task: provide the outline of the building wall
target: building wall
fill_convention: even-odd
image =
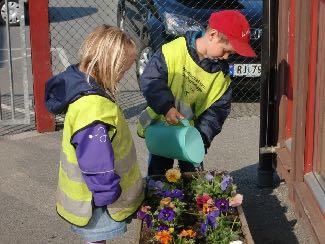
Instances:
[[[278,173],[288,184],[290,197],[296,208],[297,215],[303,218],[314,234],[316,240],[320,243],[325,243],[325,195],[324,191],[325,167],[325,86],[325,29],[324,24],[319,24],[325,22],[325,0],[278,0],[278,39],[277,62],[277,78],[275,82],[277,94],[277,121],[275,121],[277,127],[278,139],[277,163],[276,168]]]

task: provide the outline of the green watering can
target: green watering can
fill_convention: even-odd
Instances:
[[[180,120],[180,124],[176,125],[170,125],[166,123],[161,122],[151,125],[146,128],[145,135],[145,139],[147,147],[150,153],[156,155],[190,162],[194,164],[198,164],[202,162],[204,158],[205,152],[204,145],[200,134],[196,128],[190,125],[189,121],[185,119]]]

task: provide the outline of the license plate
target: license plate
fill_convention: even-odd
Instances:
[[[231,64],[229,65],[230,71],[230,75],[234,77],[244,77],[242,76],[249,77],[260,77],[261,75],[261,64]]]

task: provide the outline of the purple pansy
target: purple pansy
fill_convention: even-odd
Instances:
[[[155,181],[151,179],[152,180],[149,180],[147,185],[149,190],[156,190],[161,191],[163,188],[163,182],[159,181]]]
[[[168,197],[172,198],[172,191],[168,190],[167,190],[163,192],[163,197]]]
[[[148,182],[147,186],[149,190],[150,190],[154,189],[155,185],[155,181],[151,179],[148,181]]]
[[[176,189],[175,188],[172,192],[172,198],[175,199],[176,198],[182,200],[184,198],[184,194],[182,190]]]
[[[155,186],[157,190],[162,190],[163,188],[163,182],[159,181],[156,181]]]
[[[229,201],[226,199],[216,199],[215,202],[215,206],[222,212],[227,212],[229,207]]]
[[[205,175],[205,179],[209,182],[211,182],[214,178],[214,176],[209,172]]]
[[[158,227],[158,231],[164,231],[162,230],[168,231],[169,229],[169,227],[165,225],[161,225]]]
[[[178,199],[182,200],[184,198],[184,194],[182,190],[176,189],[172,190],[173,191],[168,190],[164,191],[163,196],[164,197],[169,197],[173,200],[177,198]]]
[[[152,217],[148,214],[144,217],[144,221],[145,221],[148,228],[151,228],[153,224],[152,223]]]
[[[201,233],[205,235],[207,231],[207,225],[205,222],[201,224],[200,229]]]
[[[140,210],[137,212],[137,218],[143,220],[147,214],[147,213],[144,212]]]
[[[228,175],[224,175],[221,182],[221,190],[224,191],[232,184],[232,177],[231,177]]]
[[[159,220],[169,221],[173,221],[175,217],[175,212],[170,208],[166,208],[166,207],[164,208],[159,212],[158,217]]]
[[[218,210],[214,211],[210,213],[207,215],[206,224],[210,225],[214,230],[217,226],[217,217],[219,217],[220,213],[220,212],[221,211]]]

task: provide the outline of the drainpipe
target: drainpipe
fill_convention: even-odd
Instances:
[[[273,166],[276,160],[275,147],[276,134],[274,117],[275,119],[275,85],[276,77],[277,43],[277,1],[275,0],[263,0],[263,20],[262,65],[261,88],[260,92],[261,96],[260,103],[260,120],[259,163],[257,175],[257,184],[261,187],[269,187],[274,185],[274,170]]]

